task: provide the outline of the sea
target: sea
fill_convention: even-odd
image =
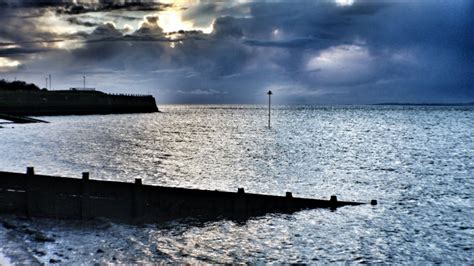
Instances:
[[[339,200],[368,202],[375,198],[379,205],[346,206],[336,210],[322,209],[305,210],[291,214],[269,214],[242,221],[220,220],[205,222],[187,219],[163,223],[139,225],[116,223],[103,219],[88,221],[67,221],[43,219],[27,219],[5,215],[0,215],[0,249],[5,261],[15,264],[44,263],[80,264],[205,263],[325,263],[474,264],[474,106],[325,106],[293,105],[272,107],[270,129],[268,125],[268,108],[262,105],[160,105],[161,113],[77,116],[39,117],[50,123],[26,124],[0,123],[0,171],[25,172],[27,166],[34,166],[36,173],[80,178],[82,172],[90,172],[91,179],[133,182],[135,178],[141,178],[144,184],[228,191],[244,188],[246,192],[279,195],[292,192],[293,196],[326,199],[335,194]],[[52,241],[39,241],[31,236],[39,233]]]

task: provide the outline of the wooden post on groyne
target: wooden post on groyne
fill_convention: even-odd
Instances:
[[[33,167],[27,167],[27,173],[0,172],[0,213],[5,213],[31,217],[40,217],[64,219],[88,219],[102,217],[117,221],[132,222],[157,222],[190,217],[203,220],[213,220],[222,218],[241,219],[262,215],[273,212],[282,213],[292,213],[303,209],[322,208],[334,209],[338,207],[350,205],[360,205],[365,203],[339,201],[332,195],[330,200],[318,200],[293,197],[292,192],[286,192],[285,196],[274,196],[246,193],[243,188],[239,188],[237,193],[227,192],[144,185],[141,179],[135,179],[135,183],[128,183],[111,181],[91,180],[88,172],[82,173],[82,179],[41,175],[36,174]],[[376,201],[372,199],[371,204],[376,205]]]

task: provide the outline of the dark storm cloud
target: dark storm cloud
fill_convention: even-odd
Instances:
[[[0,42],[0,47],[11,46],[29,44],[47,43],[55,43],[65,41],[61,39],[54,40],[54,39],[52,40],[40,40],[34,41],[16,42]]]
[[[0,0],[0,7],[41,7],[56,6],[63,5],[69,1],[55,0],[40,0],[34,1],[36,0]]]
[[[95,22],[87,21],[80,19],[76,17],[71,17],[67,19],[68,22],[72,24],[83,26],[90,27],[95,27],[99,25],[99,24]]]
[[[150,15],[152,16],[147,16],[141,26],[135,33],[135,35],[143,35],[147,36],[151,35],[155,36],[159,36],[163,34],[163,32],[162,28],[158,25],[158,21],[159,17],[156,15]]]
[[[467,1],[448,4],[431,3],[381,2],[357,2],[350,7],[322,6],[317,7],[292,5],[283,2],[266,9],[265,4],[257,3],[252,13],[254,17],[245,28],[246,35],[260,36],[259,39],[246,40],[246,44],[272,48],[291,48],[292,56],[283,60],[277,59],[271,61],[287,69],[290,76],[303,83],[304,87],[317,90],[321,88],[330,92],[344,90],[346,95],[339,95],[340,100],[349,102],[353,99],[359,102],[381,100],[383,95],[403,99],[407,96],[414,101],[432,101],[435,94],[439,101],[453,100],[457,92],[458,101],[464,97],[473,98],[472,51],[468,48],[473,41],[467,37],[472,28],[471,3]],[[367,51],[365,58],[351,58],[350,54],[334,48],[334,59],[345,60],[335,72],[332,66],[323,65],[305,72],[304,61],[332,48],[352,43]],[[285,37],[279,40],[272,39],[271,33],[274,28],[286,33]],[[366,91],[390,91],[389,93],[378,95]],[[355,95],[359,95],[361,91],[365,91],[366,98],[361,97],[351,98]],[[446,92],[447,99],[439,99],[442,91]],[[443,78],[448,72],[457,78]],[[354,65],[351,61],[362,62],[366,65]]]
[[[211,34],[205,34],[200,31],[183,31],[167,34],[158,25],[158,16],[147,16],[141,26],[133,33],[124,35],[111,24],[102,25],[96,28],[93,33],[88,36],[87,43],[77,56],[82,58],[87,54],[91,57],[96,56],[96,50],[106,52],[111,56],[110,60],[114,61],[118,58],[127,58],[127,63],[131,63],[142,71],[150,71],[162,68],[190,66],[198,73],[214,77],[234,73],[246,60],[248,56],[247,49],[239,40],[241,33],[232,22],[232,18],[218,18],[215,23],[215,31]],[[170,43],[175,43],[175,48],[170,48]],[[115,50],[114,54],[109,54],[109,50]],[[174,35],[171,39],[169,34]],[[166,57],[166,61],[161,60]]]
[[[271,47],[292,48],[305,48],[305,47],[309,48],[314,47],[315,44],[320,43],[325,41],[325,39],[319,38],[294,38],[296,39],[283,40],[279,41],[259,40],[245,40],[244,43],[248,45],[267,47]]]
[[[196,25],[201,26],[207,26],[210,21],[217,17],[229,17],[240,16],[247,14],[248,10],[248,6],[246,4],[234,5],[229,5],[222,1],[215,1],[213,2],[205,2],[191,8],[186,9],[186,11],[183,15],[183,18],[187,20],[192,20]]]
[[[164,4],[145,1],[130,2],[112,1],[99,1],[101,2],[91,5],[72,4],[62,5],[65,8],[58,9],[57,12],[64,14],[75,15],[88,13],[95,12],[107,12],[119,10],[132,11],[156,11],[171,7],[174,5],[168,4]]]
[[[243,37],[243,31],[241,26],[238,22],[239,20],[232,17],[227,16],[223,17],[218,17],[214,23],[214,30],[213,34],[218,38],[224,38],[229,37],[238,38]]]
[[[154,15],[150,15],[145,17],[140,27],[135,31],[131,33],[127,33],[122,30],[116,28],[114,24],[110,23],[105,23],[97,26],[92,33],[84,35],[85,43],[118,42],[123,42],[128,43],[125,45],[130,45],[134,42],[154,42],[177,43],[192,39],[195,40],[206,40],[209,38],[202,31],[194,30],[188,31],[182,30],[175,32],[164,33],[162,28],[158,24],[158,17]],[[103,48],[107,50],[107,47]],[[153,50],[156,47],[152,47]]]
[[[304,45],[309,41],[313,40],[313,49],[319,49],[318,43],[330,40],[324,45],[331,44],[339,44],[344,41],[353,42],[353,37],[358,34],[357,30],[364,19],[378,13],[382,12],[392,5],[383,1],[361,2],[357,2],[352,6],[344,7],[340,7],[329,1],[312,2],[308,1],[304,1],[295,3],[289,2],[280,2],[269,4],[258,2],[251,5],[251,11],[252,19],[248,20],[243,20],[242,25],[245,29],[246,35],[251,35],[257,37],[254,39],[263,38],[259,41],[269,47],[273,42],[277,46],[282,46],[282,43],[301,43]],[[278,29],[286,34],[285,40],[274,41],[270,41],[274,29]]]
[[[140,0],[129,2],[130,1],[110,0],[101,0],[94,2],[66,0],[0,0],[0,7],[61,7],[57,12],[69,14],[81,14],[91,12],[104,12],[116,10],[141,11],[154,11],[173,6],[174,5],[160,3],[156,1]]]
[[[67,35],[47,33],[36,30],[27,34],[27,28],[37,29],[27,18],[17,30],[13,27],[0,28],[0,36],[5,42],[3,53],[23,57],[39,52],[52,55],[26,65],[27,69],[39,69],[46,66],[69,77],[75,73],[96,73],[101,84],[115,87],[118,81],[125,87],[130,86],[139,91],[146,88],[159,89],[160,95],[170,101],[193,102],[259,102],[266,89],[276,90],[276,101],[300,103],[369,103],[385,101],[441,102],[474,100],[473,79],[473,3],[469,1],[444,2],[360,1],[355,0],[353,5],[341,6],[332,1],[291,1],[235,3],[227,2],[209,2],[190,7],[183,11],[182,18],[192,21],[195,26],[206,27],[213,21],[213,30],[210,34],[199,30],[183,30],[170,33],[161,29],[159,14],[151,12],[135,30],[126,30],[114,24],[77,16],[89,12],[120,10],[145,10],[149,8],[169,8],[149,2],[140,1],[125,5],[115,1],[104,1],[95,6],[72,5],[66,1],[50,1],[49,6],[73,25],[85,26],[94,29],[87,32],[82,31]],[[83,44],[78,48],[66,51],[41,50],[38,40],[75,40]],[[131,18],[127,21],[136,21],[136,13],[124,13],[109,15]],[[10,16],[27,16],[32,14],[18,10]],[[26,44],[14,49],[8,45],[22,42]],[[0,22],[13,19],[0,18]]]
[[[16,57],[24,55],[32,54],[36,54],[44,52],[51,51],[50,49],[37,49],[17,48],[13,48],[1,49],[0,47],[0,57],[11,57],[15,56]]]

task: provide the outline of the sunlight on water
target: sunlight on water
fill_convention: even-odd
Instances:
[[[472,196],[474,189],[474,113],[472,108],[436,107],[340,107],[280,106],[274,110],[272,130],[266,127],[266,109],[262,106],[162,106],[163,113],[96,116],[45,117],[51,124],[5,125],[0,130],[0,170],[24,172],[27,166],[35,166],[38,173],[79,177],[82,171],[91,171],[91,178],[130,182],[141,177],[148,184],[234,191],[243,186],[246,191],[280,195],[291,190],[295,196],[326,198],[335,193],[342,200],[367,201],[377,198],[379,206],[344,207],[334,212],[326,210],[303,211],[292,215],[268,215],[240,223],[232,221],[218,221],[203,224],[187,221],[140,227],[102,222],[81,223],[47,221],[16,221],[19,223],[56,236],[57,241],[44,246],[30,242],[23,248],[30,250],[38,249],[46,255],[31,254],[45,264],[51,257],[66,262],[113,262],[130,263],[159,261],[178,262],[290,262],[299,263],[348,261],[362,263],[393,262],[398,263],[419,262],[470,263],[473,253],[474,231],[471,220],[474,215]],[[0,241],[13,243],[22,236],[13,236],[0,228]]]

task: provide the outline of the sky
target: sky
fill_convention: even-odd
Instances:
[[[474,102],[474,0],[393,0],[389,1],[361,0],[344,0],[306,1],[302,0],[274,1],[255,0],[213,1],[77,0],[0,0],[0,77],[9,80],[19,79],[45,87],[45,78],[52,74],[52,90],[83,86],[83,76],[86,76],[86,86],[111,93],[153,94],[159,103],[243,103],[256,104],[266,102],[266,91],[273,90],[273,102],[283,104],[365,104],[391,102],[430,103]]]

